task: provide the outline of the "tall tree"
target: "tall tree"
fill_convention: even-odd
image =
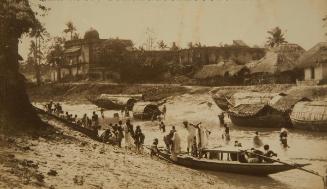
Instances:
[[[18,64],[18,41],[21,36],[42,26],[35,16],[35,13],[31,8],[28,0],[2,0],[0,4],[0,80],[0,131],[16,130],[26,130],[39,128],[42,122],[38,117],[33,107],[30,102],[25,90],[24,76],[18,72],[19,65]],[[39,8],[46,13],[47,9],[45,7],[40,5]]]
[[[163,50],[167,48],[168,47],[163,40],[159,41],[157,43],[159,49]]]
[[[37,39],[36,41],[31,41],[30,44],[28,56],[29,61],[32,61],[35,72],[36,76],[35,74],[36,81],[38,86],[40,86],[41,82],[40,65],[40,61],[43,57],[43,54],[39,47],[38,47],[36,43]]]
[[[271,30],[267,32],[270,36],[268,36],[267,45],[269,47],[275,47],[281,45],[279,44],[287,43],[287,41],[285,39],[284,34],[283,34],[281,29],[278,27],[276,27]]]
[[[65,34],[70,33],[70,37],[72,41],[73,39],[73,35],[76,30],[76,28],[73,23],[74,22],[70,21],[66,23],[66,27],[68,27],[64,29],[64,32],[67,33]]]
[[[323,26],[323,27],[327,27],[327,14],[322,20],[325,22]],[[327,32],[325,34],[327,37]]]

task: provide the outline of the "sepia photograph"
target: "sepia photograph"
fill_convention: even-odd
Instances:
[[[327,189],[327,0],[0,0],[0,189],[44,189],[212,189]]]

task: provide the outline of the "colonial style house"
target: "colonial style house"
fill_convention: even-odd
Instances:
[[[300,85],[313,85],[322,84],[326,83],[327,79],[327,42],[320,42],[313,47],[301,56],[299,60],[299,68],[302,68],[304,71],[304,79],[305,80],[301,81],[296,82]]]
[[[86,32],[83,39],[78,39],[74,40],[66,41],[64,46],[65,48],[63,57],[60,57],[62,60],[51,69],[51,80],[54,81],[65,81],[65,80],[93,78],[96,79],[104,79],[108,76],[110,71],[100,65],[102,61],[104,53],[110,53],[110,48],[107,47],[116,42],[117,40],[121,44],[126,51],[131,49],[133,45],[131,40],[113,39],[100,39],[98,31],[91,29]]]

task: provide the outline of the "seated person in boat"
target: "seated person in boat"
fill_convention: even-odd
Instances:
[[[242,147],[242,144],[240,143],[236,140],[234,143],[234,147]]]
[[[158,140],[159,139],[155,138],[151,146],[150,151],[151,151],[150,154],[151,157],[156,156],[158,156],[159,150],[157,144],[158,146]]]
[[[264,161],[268,163],[272,163],[274,161],[270,159],[275,156],[276,158],[277,156],[277,154],[273,152],[273,151],[269,149],[269,145],[265,144],[267,145],[264,145],[264,153],[263,155],[269,158],[263,158]]]
[[[251,152],[249,153],[248,154],[248,160],[247,158],[248,163],[261,163],[263,159],[262,158],[261,156],[265,154],[261,151],[253,148],[251,148]]]

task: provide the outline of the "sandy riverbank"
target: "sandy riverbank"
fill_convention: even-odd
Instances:
[[[96,188],[219,188],[219,181],[213,176],[193,170],[178,166],[156,159],[151,159],[147,153],[137,154],[132,151],[128,151],[94,141],[75,131],[68,129],[61,123],[51,119],[49,123],[58,129],[58,134],[50,139],[41,137],[34,139],[27,137],[9,138],[2,136],[0,143],[1,148],[0,153],[0,188]]]

